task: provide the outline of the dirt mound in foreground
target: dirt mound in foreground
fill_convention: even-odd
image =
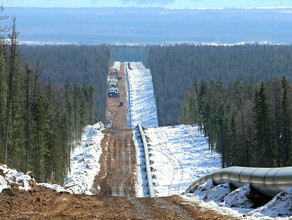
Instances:
[[[219,215],[211,211],[207,210],[188,204],[178,196],[174,196],[167,198],[142,198],[118,197],[96,196],[74,195],[63,193],[58,193],[40,186],[34,186],[32,190],[26,191],[16,189],[4,190],[0,195],[0,219],[87,219],[236,219],[226,216]]]

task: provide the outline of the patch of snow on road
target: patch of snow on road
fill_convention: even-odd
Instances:
[[[103,124],[100,122],[93,125],[89,125],[84,128],[84,132],[82,136],[81,143],[75,148],[71,154],[71,163],[70,170],[65,181],[65,187],[73,193],[76,194],[84,194],[91,195],[95,193],[92,188],[94,181],[95,176],[99,174],[100,168],[99,160],[101,153],[102,155],[101,141],[105,135],[102,132],[105,128]]]
[[[198,126],[184,125],[173,126],[145,129],[149,150],[150,161],[154,187],[153,186],[156,196],[165,196],[181,194],[196,180],[203,176],[212,172],[221,167],[221,158],[219,154],[209,151],[208,142],[202,133],[199,132]]]
[[[125,64],[128,83],[128,100],[130,104],[128,114],[129,128],[133,128],[137,126],[138,122],[140,122],[142,126],[147,127],[158,127],[158,121],[157,112],[152,80],[152,76],[149,69],[146,69],[141,62],[131,62],[130,64],[126,63]]]

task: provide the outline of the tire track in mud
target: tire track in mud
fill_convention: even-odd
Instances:
[[[135,196],[135,172],[136,168],[135,155],[135,149],[134,144],[132,140],[132,130],[107,130],[106,135],[102,142],[103,152],[100,159],[101,169],[99,175],[96,177],[94,187],[99,195],[113,196],[126,197],[131,197]]]

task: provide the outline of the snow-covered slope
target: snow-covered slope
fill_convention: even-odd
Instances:
[[[90,195],[96,192],[92,189],[93,184],[95,176],[99,173],[100,169],[99,158],[102,153],[101,142],[104,136],[102,131],[106,127],[100,122],[91,126],[91,125],[86,126],[83,133],[81,143],[75,148],[71,154],[71,164],[70,170],[67,177],[65,181],[65,187],[68,187],[68,190],[75,194],[86,194]]]
[[[129,128],[133,128],[137,126],[139,121],[144,127],[158,127],[158,121],[156,105],[153,88],[152,77],[149,69],[146,69],[141,62],[130,62],[130,69],[127,62],[125,64],[127,77],[128,79],[128,101],[130,105],[128,111],[128,118]]]
[[[0,193],[5,189],[10,189],[12,185],[21,190],[30,190],[33,185],[37,184],[56,191],[61,192],[67,192],[75,194],[86,194],[90,195],[94,193],[94,190],[92,190],[92,186],[94,182],[94,177],[98,174],[100,169],[99,158],[102,152],[101,145],[101,141],[104,136],[102,132],[104,125],[100,122],[96,124],[91,126],[91,125],[86,126],[83,133],[81,143],[75,148],[71,154],[71,165],[64,187],[56,184],[42,183],[36,183],[33,177],[31,171],[26,174],[9,168],[5,165],[0,165]]]
[[[190,185],[197,179],[219,168],[221,164],[221,158],[219,154],[213,153],[209,150],[207,139],[198,131],[198,126],[182,125],[172,127],[172,126],[145,129],[145,132],[149,146],[150,161],[153,177],[154,189],[157,196],[165,196],[183,193],[189,185]]]

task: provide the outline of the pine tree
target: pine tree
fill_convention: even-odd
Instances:
[[[281,125],[282,130],[281,135],[282,133],[281,143],[282,155],[283,165],[286,166],[288,165],[288,161],[290,165],[292,161],[289,161],[289,157],[291,153],[290,148],[291,150],[291,126],[290,121],[291,123],[291,118],[289,108],[289,84],[286,78],[284,76],[282,80],[283,95],[281,109],[281,121],[282,127]]]
[[[3,58],[3,54],[1,49],[0,51],[0,152],[3,152],[4,152],[3,145],[4,147],[5,126],[4,121],[5,123],[5,117],[7,102],[7,77],[5,63]],[[4,155],[1,153],[0,154],[0,161],[3,161]]]
[[[255,129],[256,149],[256,154],[254,155],[257,159],[257,166],[263,166],[270,167],[273,165],[273,161],[272,161],[274,150],[273,127],[270,110],[269,109],[267,98],[265,90],[264,83],[262,82],[259,89],[255,94],[255,101],[254,112],[255,116],[254,119]]]
[[[231,165],[239,163],[238,162],[239,158],[241,158],[241,153],[243,153],[239,151],[238,142],[237,132],[235,119],[235,115],[233,114],[230,121],[230,127],[229,125],[230,135],[230,148],[231,152],[230,153],[230,157]]]
[[[52,137],[50,127],[52,117],[50,105],[48,101],[44,97],[40,96],[35,100],[33,107],[33,117],[34,133],[33,142],[34,170],[38,181],[46,181],[46,177],[48,165],[51,161],[48,161],[49,157],[50,149],[52,146],[50,145]]]

